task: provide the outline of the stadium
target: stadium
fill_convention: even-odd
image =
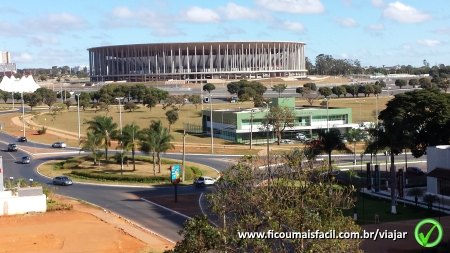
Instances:
[[[151,81],[182,80],[189,82],[203,82],[209,79],[244,79],[279,77],[286,77],[301,78],[306,77],[305,54],[305,42],[256,42],[200,42],[178,43],[159,43],[109,46],[88,48],[91,82],[109,81],[147,82]]]

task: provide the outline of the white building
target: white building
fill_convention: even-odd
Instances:
[[[0,51],[0,63],[11,63],[11,59],[10,52]]]
[[[450,145],[441,145],[439,146],[427,147],[427,192],[434,194],[438,194],[444,197],[450,198]]]
[[[89,66],[76,66],[72,68],[73,73],[82,72],[87,72],[89,68],[87,67]]]

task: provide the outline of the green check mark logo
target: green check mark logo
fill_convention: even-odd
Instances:
[[[443,235],[443,229],[440,223],[437,221],[433,219],[424,219],[417,224],[415,228],[415,232],[414,234],[417,242],[424,247],[433,247],[439,244],[442,239]],[[426,224],[431,224],[434,226],[428,231],[426,236],[421,232],[419,232],[420,228]],[[433,242],[428,242],[431,235],[437,227],[438,233],[437,239]]]

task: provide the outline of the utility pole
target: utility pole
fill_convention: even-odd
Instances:
[[[251,121],[250,136],[250,149],[252,149],[252,132],[253,120],[253,116],[254,110],[252,110],[251,113]]]
[[[214,135],[213,124],[213,113],[212,106],[211,93],[209,93],[210,110],[210,122],[211,138],[211,154],[215,153],[214,152],[214,138],[213,133]]]
[[[186,130],[183,130],[183,146],[182,163],[182,180],[184,183],[185,179],[185,156],[186,150],[185,152],[186,137],[187,135]]]

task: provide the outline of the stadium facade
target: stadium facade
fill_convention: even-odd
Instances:
[[[178,43],[160,43],[110,46],[88,48],[91,81],[124,81],[137,82],[163,80],[171,80],[203,81],[207,79],[229,79],[281,77],[291,76],[300,78],[306,77],[305,54],[305,43],[301,42],[252,42],[200,42]]]

